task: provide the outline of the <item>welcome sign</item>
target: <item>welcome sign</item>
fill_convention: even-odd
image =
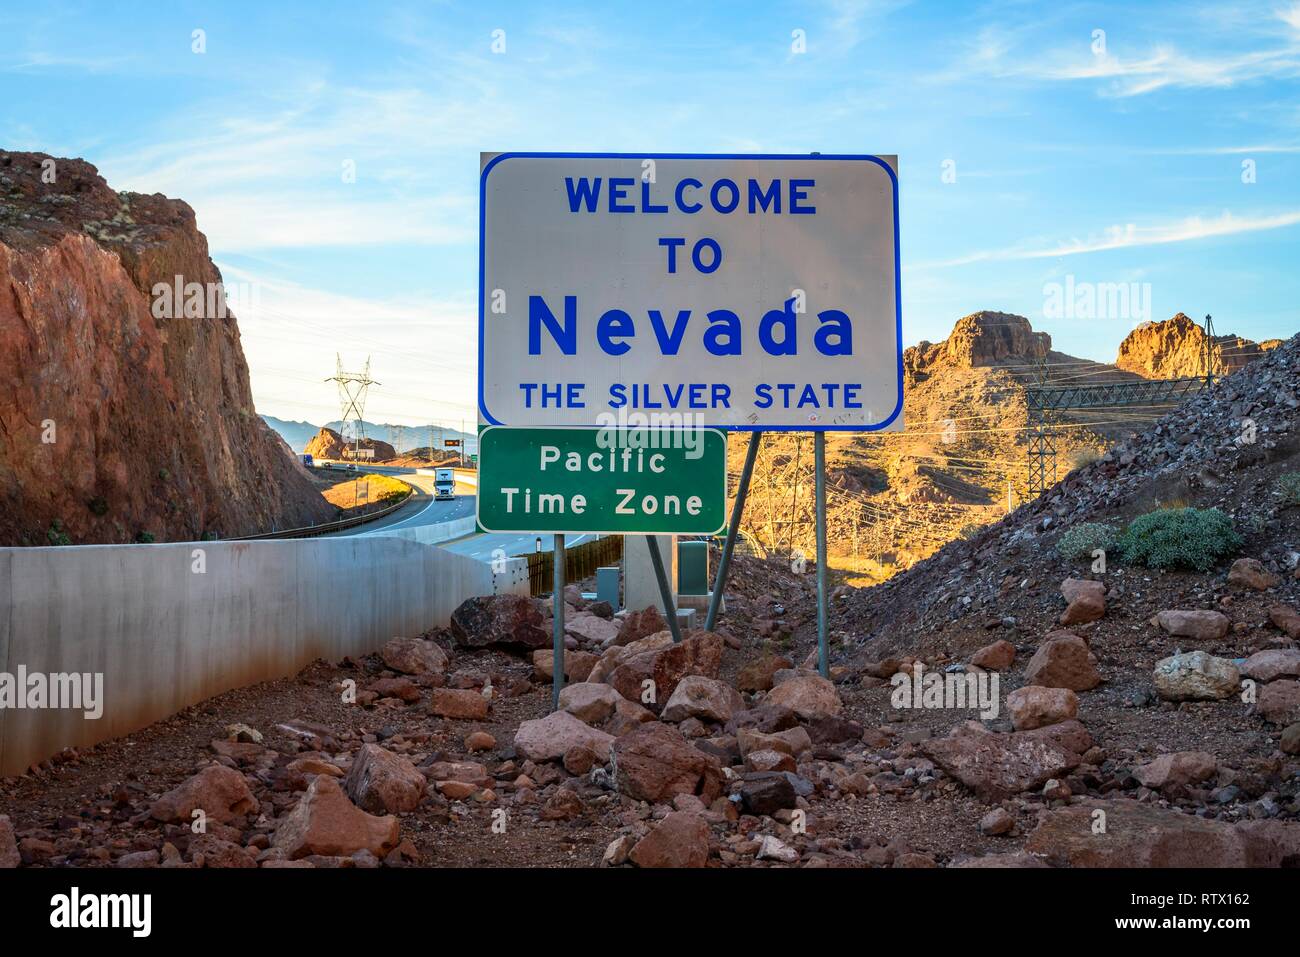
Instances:
[[[877,430],[902,428],[901,295],[899,285],[896,157],[887,156],[758,156],[503,153],[481,155],[479,410],[488,425],[613,427],[702,426],[744,430]]]

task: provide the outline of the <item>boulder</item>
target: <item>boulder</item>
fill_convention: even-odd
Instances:
[[[670,699],[680,681],[691,674],[716,679],[721,665],[723,645],[722,637],[709,632],[693,631],[678,644],[669,643],[661,647],[624,655],[606,680],[628,700],[645,704],[654,710]],[[642,701],[644,684],[648,680],[654,682],[655,701]]]
[[[564,668],[566,681],[579,682],[587,681],[599,658],[591,653],[566,649],[563,653]],[[554,653],[552,648],[536,649],[532,654],[532,662],[537,679],[549,682],[553,680],[554,662]]]
[[[1289,725],[1281,734],[1279,745],[1283,753],[1291,755],[1295,755],[1300,754],[1300,721]]]
[[[793,668],[793,663],[783,656],[767,654],[745,664],[738,673],[736,687],[739,691],[746,692],[769,691],[773,685],[773,677],[778,670]]]
[[[1025,678],[1027,683],[1044,687],[1065,688],[1076,692],[1089,690],[1099,685],[1102,680],[1097,671],[1087,644],[1083,639],[1069,632],[1058,631],[1050,633],[1031,658],[1026,667]]]
[[[1167,753],[1134,769],[1133,775],[1143,786],[1156,790],[1199,784],[1215,775],[1217,768],[1217,759],[1210,753],[1197,751]]]
[[[1001,836],[1009,834],[1015,827],[1015,817],[1002,807],[996,807],[981,818],[978,825],[979,832],[987,836]]]
[[[1162,629],[1171,635],[1191,638],[1198,641],[1215,641],[1226,635],[1230,625],[1228,618],[1220,612],[1208,610],[1165,610],[1158,613],[1157,622]]]
[[[1195,700],[1220,700],[1236,695],[1240,682],[1240,674],[1236,666],[1230,661],[1198,650],[1179,654],[1162,659],[1156,664],[1153,677],[1156,690],[1160,697],[1172,701]]]
[[[765,733],[749,728],[738,729],[736,737],[738,750],[743,757],[752,751],[761,750],[772,750],[785,753],[793,757],[798,757],[803,754],[812,751],[813,743],[807,731],[802,726],[775,733]]]
[[[678,794],[697,794],[708,804],[720,794],[721,774],[717,760],[692,746],[678,730],[660,722],[652,722],[641,726],[616,740],[611,750],[615,769],[615,787],[634,799],[658,803],[670,801]]]
[[[1026,686],[1012,692],[1006,699],[1013,726],[1017,731],[1032,730],[1075,718],[1078,710],[1078,699],[1074,692],[1066,688],[1052,688],[1037,686]]]
[[[568,749],[577,746],[588,747],[603,763],[609,759],[610,745],[616,740],[612,735],[589,726],[568,712],[561,710],[540,719],[521,722],[514,739],[514,748],[520,756],[534,761],[560,760]]]
[[[216,763],[208,766],[159,798],[150,809],[150,817],[165,823],[181,823],[187,826],[192,822],[192,812],[197,809],[202,810],[207,820],[225,824],[238,817],[259,811],[259,803],[253,795],[243,774],[233,769]]]
[[[971,721],[958,726],[945,738],[927,740],[918,744],[922,753],[985,800],[995,802],[1027,790],[1037,789],[1053,778],[1061,777],[1081,763],[1081,755],[1092,746],[1092,739],[1082,724],[1075,720],[1066,721],[1034,730],[999,733],[990,731],[978,722]]]
[[[971,658],[971,664],[990,671],[1004,671],[1010,668],[1014,660],[1016,652],[1014,646],[1003,638],[981,648]]]
[[[485,720],[489,713],[489,702],[480,691],[466,689],[432,688],[428,712],[432,715],[454,719],[469,720]]]
[[[741,803],[747,813],[758,816],[771,815],[782,809],[794,809],[797,805],[798,793],[791,778],[782,772],[760,772],[746,775],[740,789]]]
[[[1252,558],[1240,558],[1233,562],[1227,577],[1229,583],[1241,587],[1257,591],[1264,591],[1275,587],[1280,584],[1280,577],[1266,568],[1259,560]]]
[[[0,869],[10,869],[17,868],[21,862],[21,856],[18,849],[14,830],[10,818],[6,815],[0,814]]]
[[[543,617],[537,601],[527,596],[508,594],[473,597],[461,603],[451,615],[450,631],[454,641],[461,647],[476,648],[497,645],[511,646],[531,649],[549,646],[552,637],[543,626]]]
[[[699,813],[672,811],[644,837],[634,845],[629,856],[632,863],[644,868],[700,868],[706,865],[709,853],[709,828],[703,817]]]
[[[833,684],[828,680],[817,675],[802,675],[780,682],[764,698],[764,705],[788,708],[803,720],[808,721],[825,716],[838,716],[843,706],[841,700]]]
[[[618,703],[624,699],[613,687],[602,683],[588,682],[579,682],[564,686],[560,693],[559,702],[560,708],[588,724],[596,724],[602,722],[615,712]]]
[[[1300,862],[1300,825],[1273,820],[1247,821],[1234,825],[1131,800],[1120,799],[1104,800],[1092,799],[1046,812],[1026,842],[1025,850],[1041,856],[1056,866],[1116,868],[1175,868],[1276,867]]]
[[[1300,721],[1300,681],[1286,679],[1271,682],[1262,686],[1258,694],[1256,709],[1260,715],[1272,724],[1287,725]]]
[[[408,678],[404,677],[382,678],[368,684],[364,690],[372,692],[380,698],[393,698],[408,703],[413,703],[419,700],[421,692],[418,686]]]
[[[1283,604],[1274,604],[1268,609],[1269,617],[1273,624],[1293,639],[1300,639],[1300,613],[1290,606]]]
[[[744,757],[744,765],[747,770],[752,772],[773,771],[797,771],[797,765],[794,758],[790,754],[775,750],[752,750]]]
[[[548,798],[544,803],[540,813],[540,819],[544,821],[557,820],[570,820],[581,817],[585,810],[582,800],[577,793],[566,787],[558,787]]]
[[[353,805],[335,779],[323,775],[315,778],[296,806],[279,820],[273,839],[273,846],[281,849],[290,860],[312,855],[349,856],[360,850],[367,850],[381,859],[398,844],[399,837],[399,819],[390,815],[376,818]]]
[[[401,673],[417,675],[445,673],[449,665],[449,657],[443,649],[433,642],[418,638],[395,637],[389,640],[381,649],[380,656],[388,668]]]
[[[409,812],[417,807],[424,795],[427,783],[423,774],[406,758],[391,752],[376,744],[363,744],[354,757],[352,765],[342,784],[349,797],[358,807],[374,814]]]
[[[470,752],[489,751],[495,749],[497,744],[495,737],[489,733],[481,730],[473,732],[466,736],[463,742],[466,751]]]
[[[697,675],[688,675],[679,682],[662,710],[662,720],[677,722],[693,717],[709,721],[724,723],[730,720],[735,713],[744,709],[744,701],[736,690],[722,681]]]
[[[614,642],[615,645],[624,646],[646,637],[665,631],[669,627],[659,607],[651,606],[638,611],[631,611],[624,617]]]
[[[1271,649],[1258,652],[1246,659],[1239,667],[1240,675],[1262,682],[1269,682],[1281,678],[1300,678],[1300,649]]]
[[[612,643],[619,633],[619,627],[616,623],[593,614],[576,615],[571,619],[566,617],[565,626],[565,633],[582,641],[586,641],[602,645]]]
[[[813,743],[817,745],[832,745],[844,742],[861,740],[865,730],[859,722],[841,715],[819,715],[804,722],[804,726]]]
[[[1066,626],[1094,621],[1103,617],[1106,609],[1105,600],[1106,586],[1101,582],[1083,579],[1067,578],[1062,583],[1061,592],[1067,603],[1067,607],[1059,619],[1059,623]]]

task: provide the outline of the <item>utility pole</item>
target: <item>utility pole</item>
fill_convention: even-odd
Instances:
[[[372,385],[380,385],[370,375],[370,360],[368,356],[361,372],[345,372],[342,366],[341,355],[336,354],[336,375],[323,381],[337,383],[342,413],[340,427],[341,439],[349,416],[354,416],[355,424],[354,463],[360,460],[359,454],[364,436],[364,407],[368,389]],[[357,493],[356,480],[360,475],[354,475],[354,501]]]

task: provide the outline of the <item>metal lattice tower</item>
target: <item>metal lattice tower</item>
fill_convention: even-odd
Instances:
[[[1211,385],[1219,374],[1211,316],[1206,315],[1201,357],[1206,371],[1202,376],[1103,383],[1094,385],[1049,388],[1044,385],[1026,390],[1028,446],[1028,490],[1031,497],[1043,493],[1057,482],[1055,434],[1051,427],[1052,413],[1069,410],[1173,404]],[[1046,383],[1046,366],[1040,373],[1040,383]]]
[[[336,375],[323,381],[337,383],[341,410],[341,437],[351,414],[355,422],[354,461],[359,460],[361,443],[364,438],[364,406],[369,386],[381,384],[370,378],[370,360],[368,356],[362,372],[345,372],[342,366],[341,356],[336,353]]]

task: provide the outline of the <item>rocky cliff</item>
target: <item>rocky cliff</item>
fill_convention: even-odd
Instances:
[[[28,153],[0,153],[0,544],[98,543],[226,537],[328,520],[332,511],[254,410],[236,319],[226,308],[221,280],[188,204],[161,196],[115,192],[87,162]]]
[[[1116,365],[1120,368],[1148,378],[1173,378],[1205,375],[1207,363],[1206,335],[1200,325],[1181,312],[1166,321],[1145,323],[1132,331],[1120,345]],[[1214,337],[1209,350],[1216,374],[1229,374],[1264,355],[1268,350],[1278,345],[1278,340],[1260,343],[1231,334]]]
[[[314,438],[308,442],[304,451],[318,459],[332,459],[339,460],[351,457],[356,442],[349,438],[346,442],[338,431],[323,426]],[[396,458],[396,451],[391,444],[376,439],[362,438],[360,442],[361,449],[373,450],[373,461],[378,462],[390,460]]]
[[[994,366],[1010,360],[1020,363],[1038,362],[1051,353],[1051,337],[1046,333],[1033,331],[1028,319],[1021,316],[991,311],[982,311],[960,318],[945,341],[937,344],[923,341],[916,346],[907,348],[904,353],[905,374],[909,384],[924,378],[938,369],[965,369]]]

